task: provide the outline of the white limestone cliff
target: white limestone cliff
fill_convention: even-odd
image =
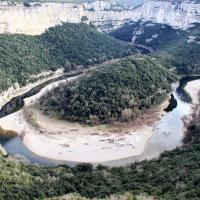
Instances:
[[[172,3],[172,1],[148,1],[139,8],[140,10],[141,8],[141,18],[145,21],[151,21],[159,23],[167,24],[177,28],[186,29],[193,23],[200,23],[200,3],[196,3],[195,1],[190,1],[176,2]]]
[[[33,35],[41,34],[47,29],[63,22],[68,22],[77,23],[84,19],[86,23],[91,22],[102,30],[110,31],[109,30],[120,26],[127,22],[140,20],[147,21],[152,21],[167,24],[177,28],[187,29],[192,23],[200,23],[200,3],[196,3],[193,1],[186,1],[174,3],[170,1],[164,0],[165,1],[148,0],[142,5],[134,9],[122,9],[117,7],[113,4],[103,1],[98,1],[91,3],[76,4],[70,3],[33,3],[29,8],[19,3],[12,4],[7,2],[0,2],[0,33],[21,33]]]

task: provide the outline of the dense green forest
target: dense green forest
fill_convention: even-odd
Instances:
[[[0,76],[4,78],[0,80],[0,92],[6,89],[14,83],[17,82],[21,85],[26,84],[30,76],[37,74],[45,70],[54,70],[63,67],[68,71],[75,68],[75,66],[80,65],[85,66],[103,62],[110,59],[115,58],[123,57],[135,52],[135,49],[130,45],[115,39],[105,34],[98,32],[94,27],[83,24],[85,23],[75,24],[66,23],[49,29],[43,34],[38,36],[33,36],[14,34],[0,34]]]
[[[155,105],[157,105],[163,100],[170,88],[170,83],[174,80],[174,76],[169,72],[156,60],[146,56],[132,56],[123,59],[113,64],[110,64],[99,69],[93,73],[83,78],[79,81],[68,85],[61,85],[53,90],[50,91],[40,99],[40,107],[47,113],[59,113],[58,115],[67,120],[73,121],[77,121],[90,124],[109,123],[116,120],[125,121],[136,118],[141,113]]]
[[[161,59],[170,66],[174,67],[181,73],[191,74],[192,73],[200,73],[200,25],[196,25],[195,27],[191,28],[186,32],[183,35],[180,39],[176,39],[172,40],[165,45],[160,48],[158,48],[158,50],[154,52],[153,56],[159,57]]]
[[[110,168],[101,166],[93,167],[89,164],[80,164],[75,167],[61,166],[51,168],[28,165],[22,163],[14,160],[11,157],[7,158],[0,157],[0,199],[5,200],[21,199],[26,200],[50,198],[51,197],[62,196],[71,193],[78,193],[83,196],[89,198],[97,197],[102,198],[115,194],[124,194],[128,192],[132,194],[134,198],[143,194],[154,197],[155,200],[196,200],[200,199],[200,127],[199,122],[200,116],[200,112],[196,112],[192,120],[188,126],[188,131],[186,134],[185,145],[172,151],[163,153],[158,159],[134,163],[126,167],[118,167]]]
[[[152,48],[154,51],[152,54],[152,56],[158,57],[164,61],[168,67],[175,67],[179,73],[200,73],[200,42],[200,25],[195,23],[195,26],[185,31],[178,30],[171,27],[167,25],[151,23],[152,22],[141,23],[143,22],[136,22],[138,23],[128,24],[110,33],[114,37],[120,39],[124,41],[131,42],[134,34],[136,35],[134,43],[145,45]]]

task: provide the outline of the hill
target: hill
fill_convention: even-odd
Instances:
[[[178,30],[180,29],[175,29],[168,25],[158,23],[150,22],[152,21],[147,22],[143,22],[139,21],[138,22],[134,22],[129,24],[127,24],[117,29],[110,32],[110,35],[114,37],[123,41],[130,42],[132,42],[136,44],[142,44],[152,48],[152,49],[156,50],[162,48],[172,40],[178,40],[184,35],[184,31]]]
[[[127,42],[133,42],[137,44],[141,44],[150,47],[155,51],[152,54],[152,56],[158,57],[164,61],[168,67],[175,67],[179,73],[200,73],[200,33],[199,35],[200,29],[200,24],[194,24],[194,27],[189,28],[186,32],[178,29],[174,29],[167,25],[160,24],[149,22],[144,23],[140,22],[136,22],[138,23],[128,24],[110,33],[114,37]]]
[[[181,73],[188,74],[199,74],[200,72],[200,26],[198,23],[195,27],[191,28],[185,32],[184,32],[183,36],[178,39],[175,38],[165,45],[154,52],[153,56],[155,56],[160,57],[163,61],[169,65],[169,66],[176,67],[177,71]]]
[[[43,110],[48,113],[55,112],[64,119],[72,121],[79,121],[79,122],[92,124],[107,123],[117,120],[122,121],[126,121],[130,119],[133,119],[141,113],[155,105],[160,104],[170,89],[170,83],[174,80],[174,76],[163,67],[161,63],[149,57],[143,56],[133,56],[121,60],[116,63],[105,66],[88,76],[83,78],[78,82],[73,83],[69,85],[62,85],[51,91],[41,98],[40,103]]]
[[[66,71],[73,69],[78,65],[85,66],[91,65],[96,63],[100,63],[113,58],[123,57],[135,52],[135,49],[130,45],[115,39],[105,34],[98,32],[94,27],[83,24],[85,23],[75,24],[66,23],[55,27],[50,28],[43,34],[38,36],[34,36],[11,34],[4,34],[0,35],[0,75],[5,78],[0,80],[0,91],[3,91],[12,85],[17,82],[21,85],[25,85],[31,76],[46,70],[55,70],[59,68],[65,68]]]

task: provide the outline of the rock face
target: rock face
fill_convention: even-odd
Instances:
[[[101,30],[106,31],[116,28],[130,21],[136,21],[140,20],[147,21],[152,21],[171,25],[171,26],[179,28],[186,29],[193,23],[200,23],[200,3],[192,1],[186,1],[173,3],[166,0],[163,1],[149,0],[142,5],[136,8],[120,8],[110,2],[100,1],[96,1],[92,3],[75,4],[71,3],[33,3],[29,5],[25,5],[21,3],[16,3],[0,2],[0,33],[21,33],[33,35],[41,34],[47,29],[63,22],[79,23],[79,22],[83,21],[87,23],[91,22]]]
[[[200,2],[194,1],[184,1],[180,2],[176,1],[173,2],[165,0],[163,1],[148,1],[140,7],[141,11],[141,19],[144,19],[144,21],[151,21],[170,25],[177,28],[187,29],[192,23],[199,23],[200,21]]]

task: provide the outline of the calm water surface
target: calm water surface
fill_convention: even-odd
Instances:
[[[168,113],[160,120],[156,124],[154,128],[154,134],[149,140],[146,144],[144,151],[141,155],[113,161],[101,163],[110,166],[118,166],[125,165],[132,162],[146,159],[150,159],[158,157],[161,153],[167,150],[171,150],[181,145],[181,142],[183,138],[184,133],[183,132],[184,125],[182,119],[183,115],[188,115],[191,111],[192,104],[185,101],[180,98],[184,92],[183,90],[179,90],[179,94],[175,88],[173,92],[174,96],[177,100],[178,105],[174,110]],[[55,166],[61,164],[68,164],[72,166],[76,164],[75,162],[63,161],[58,161],[44,158],[37,155],[28,150],[28,149],[23,143],[19,137],[17,137],[8,141],[0,142],[7,152],[13,155],[22,159],[23,160],[32,164],[35,164],[47,166]]]

